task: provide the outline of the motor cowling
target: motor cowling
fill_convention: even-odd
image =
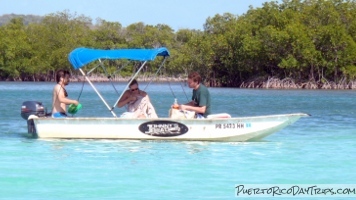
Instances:
[[[39,117],[43,117],[46,116],[47,109],[46,109],[42,103],[43,102],[33,101],[24,101],[21,107],[21,117],[26,120],[28,120],[28,117],[31,115],[35,115]]]

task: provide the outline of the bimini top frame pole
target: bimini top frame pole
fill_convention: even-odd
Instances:
[[[124,93],[129,87],[129,86],[133,80],[134,79],[136,78],[145,65],[146,65],[147,61],[145,61],[140,67],[137,72],[133,75],[128,83],[119,97],[111,109],[111,111],[115,108],[122,97]],[[168,57],[165,57],[156,73],[157,74],[160,69],[161,69],[165,62],[167,58]],[[146,89],[148,85],[144,88]]]
[[[141,66],[137,72],[132,77],[129,82],[126,86],[125,88],[118,99],[113,106],[113,107],[112,109],[116,107],[116,106],[122,97],[125,91],[127,90],[133,79],[135,79],[139,73],[145,65],[147,62],[146,60]]]
[[[105,100],[102,96],[98,91],[94,85],[86,75],[83,71],[84,70],[80,69],[79,70],[85,78],[89,84],[90,84],[93,89],[97,94],[99,97],[103,102],[112,114],[114,117],[118,117],[116,115]]]

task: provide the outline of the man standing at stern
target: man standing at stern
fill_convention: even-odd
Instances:
[[[52,117],[54,118],[58,118],[67,117],[66,110],[66,105],[73,104],[77,105],[80,103],[76,100],[74,100],[67,98],[68,94],[65,88],[69,83],[70,74],[69,71],[65,70],[58,70],[56,74],[56,80],[57,84],[55,85],[53,90],[52,107]]]

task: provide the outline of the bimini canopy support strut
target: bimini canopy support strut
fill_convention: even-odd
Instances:
[[[87,76],[80,67],[79,70],[85,78],[89,84],[90,84],[93,89],[97,94],[99,97],[103,102],[112,114],[114,117],[118,117],[116,115],[105,100],[95,87]]]
[[[139,73],[143,68],[146,64],[147,62],[146,60],[141,66],[137,72],[133,75],[129,82],[126,86],[124,90],[122,91],[126,91],[129,87],[129,86],[133,80],[134,79],[136,78]],[[118,99],[113,106],[112,110],[114,108],[115,108],[122,97],[124,93],[125,92],[122,92]]]
[[[152,77],[150,81],[145,87],[143,90],[145,91],[147,87],[151,84],[154,78],[156,78],[159,72],[164,65],[165,61],[166,61],[167,57],[164,57],[164,59],[161,64],[160,66],[153,77]]]

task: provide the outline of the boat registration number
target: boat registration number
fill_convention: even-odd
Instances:
[[[217,124],[215,125],[215,129],[242,129],[251,127],[251,123],[220,123],[222,124]]]

